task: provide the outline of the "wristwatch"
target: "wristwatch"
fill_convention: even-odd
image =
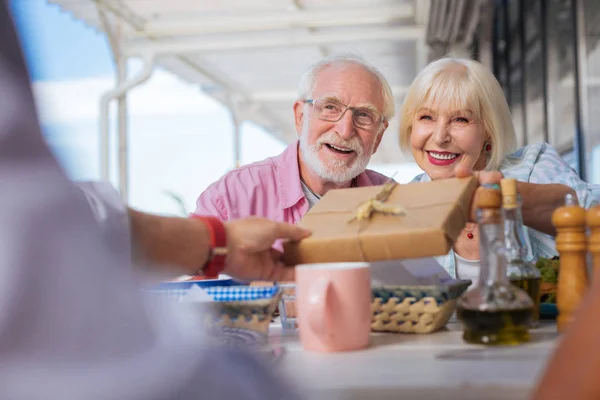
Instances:
[[[210,253],[208,259],[204,265],[200,267],[200,268],[196,274],[201,275],[207,278],[218,278],[219,274],[225,267],[226,258],[228,253],[227,240],[225,227],[222,221],[216,217],[208,216],[201,216],[192,214],[191,217],[201,221],[205,224],[209,231],[210,237]]]

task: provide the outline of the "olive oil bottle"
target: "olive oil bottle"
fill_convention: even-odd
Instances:
[[[507,262],[507,274],[511,283],[527,292],[534,304],[532,319],[530,325],[533,328],[539,326],[539,309],[541,294],[541,275],[539,271],[528,259],[531,259],[530,253],[522,218],[521,200],[518,194],[517,187],[515,179],[503,179],[501,182],[501,188],[503,201],[502,208],[502,215],[504,223],[505,251]]]
[[[529,326],[532,317],[533,303],[527,293],[513,285],[509,282],[506,271],[507,264],[506,260],[504,238],[504,228],[502,222],[502,197],[498,185],[484,185],[478,189],[477,200],[477,220],[480,232],[480,274],[476,285],[459,298],[457,306],[457,317],[462,322],[464,329],[463,338],[467,343],[490,345],[514,345],[530,341]]]

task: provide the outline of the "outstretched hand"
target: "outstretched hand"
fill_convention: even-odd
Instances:
[[[264,218],[251,217],[225,223],[229,251],[227,257],[226,266],[223,272],[235,278],[247,280],[282,281],[294,281],[294,268],[285,266],[282,261],[282,253],[272,248],[276,240],[300,240],[310,235],[309,231],[291,224],[275,222]]]
[[[504,178],[503,174],[499,171],[474,171],[469,168],[462,165],[458,165],[455,169],[455,175],[457,178],[461,178],[470,176],[474,176],[478,181],[478,185],[489,184],[500,184],[500,181]],[[473,222],[476,220],[476,206],[477,191],[475,191],[473,197],[471,201],[470,214],[470,221]]]

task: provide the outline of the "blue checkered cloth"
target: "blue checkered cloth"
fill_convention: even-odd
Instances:
[[[256,286],[237,285],[233,286],[220,286],[200,287],[207,295],[211,297],[213,301],[218,302],[249,301],[273,298],[277,294],[280,289],[278,285],[272,286]],[[180,300],[188,294],[191,288],[182,288],[175,285],[172,289],[167,287],[163,284],[160,289],[151,289],[150,292],[176,300]]]
[[[211,296],[214,301],[244,301],[264,299],[271,298],[275,296],[279,289],[277,286],[264,287],[258,286],[243,286],[216,287],[211,287],[206,290],[207,294]]]

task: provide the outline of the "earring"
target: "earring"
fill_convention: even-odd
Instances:
[[[492,147],[492,146],[490,142],[488,141],[487,140],[484,144],[484,150],[489,153],[490,151],[491,153]]]

